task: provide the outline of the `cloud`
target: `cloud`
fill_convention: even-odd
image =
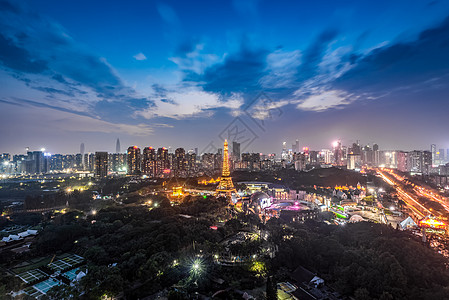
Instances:
[[[26,122],[18,122],[20,126],[29,126],[30,122],[35,125],[34,127],[44,128],[51,127],[51,131],[80,132],[118,133],[142,136],[153,134],[153,126],[144,123],[132,124],[114,123],[101,120],[81,112],[76,112],[30,100],[24,99],[2,100],[0,98],[0,103],[20,106],[21,110],[13,109],[15,110],[2,109],[0,115],[3,120],[26,120]],[[54,112],[55,110],[59,112],[56,115]]]
[[[267,63],[266,72],[268,74],[261,78],[261,83],[264,88],[271,89],[288,88],[296,85],[295,75],[297,74],[297,70],[301,63],[301,50],[286,51],[280,49],[268,54],[266,58],[266,65]]]
[[[46,97],[35,100],[45,102],[47,97],[53,101],[52,105],[66,107],[68,103],[87,110],[92,110],[98,102],[102,102],[101,118],[113,121],[117,113],[105,114],[104,111],[113,112],[107,108],[108,104],[121,103],[121,111],[130,110],[130,115],[122,115],[122,119],[129,119],[135,108],[130,105],[141,102],[142,96],[124,83],[118,74],[105,58],[99,57],[85,50],[84,46],[76,43],[62,26],[55,22],[24,8],[17,8],[0,11],[0,67],[9,72],[10,76],[25,83],[27,87],[45,93]],[[18,7],[16,2],[7,2],[9,6]],[[145,103],[146,108],[150,101],[146,98]]]
[[[136,60],[140,61],[145,60],[147,60],[147,57],[141,52],[133,56]]]
[[[316,111],[318,112],[330,109],[338,108],[342,108],[342,106],[350,104],[353,101],[347,93],[343,91],[333,90],[325,91],[321,93],[310,96],[303,100],[299,100],[299,102],[296,107],[299,109],[307,111]]]
[[[322,32],[315,40],[304,52],[302,58],[302,62],[298,67],[296,79],[298,82],[302,82],[315,76],[319,71],[319,66],[321,62],[327,48],[330,42],[336,37],[338,32],[333,29],[329,29]]]
[[[446,18],[442,23],[435,27],[424,31],[419,34],[415,40],[401,42],[401,41],[376,48],[357,61],[353,68],[344,73],[333,83],[333,87],[346,90],[355,93],[367,93],[373,95],[383,94],[397,90],[413,92],[417,87],[422,88],[421,83],[432,78],[436,80],[442,79],[449,74],[449,61],[446,54],[449,53],[449,18]],[[447,86],[448,82],[441,80],[441,84]]]
[[[204,48],[204,44],[197,44],[193,46],[187,46],[185,43],[181,48],[186,51],[182,53],[180,49],[178,49],[178,56],[174,57],[170,57],[169,60],[177,64],[180,70],[186,72],[192,72],[196,74],[203,74],[206,69],[220,61],[220,57],[215,54],[203,53]]]
[[[273,102],[266,102],[260,105],[255,106],[251,106],[249,110],[247,110],[248,114],[249,112],[253,118],[260,120],[266,120],[272,118],[272,114],[274,110],[275,111],[280,112],[280,108],[290,103],[288,102],[290,101],[282,100],[281,101]]]
[[[157,9],[162,19],[167,23],[173,25],[178,25],[179,23],[179,19],[176,13],[173,8],[165,4],[161,3],[157,5]]]
[[[189,90],[179,91],[170,91],[166,93],[164,98],[161,98],[155,101],[155,106],[142,110],[136,112],[136,114],[145,118],[148,119],[159,117],[165,117],[175,119],[183,119],[196,116],[209,116],[213,114],[213,110],[219,108],[226,108],[232,111],[238,111],[244,102],[239,94],[233,94],[225,98],[215,93],[202,91],[195,88],[190,88]]]
[[[12,39],[6,37],[0,33],[0,62],[7,68],[21,72],[30,73],[40,73],[47,70],[47,62],[43,60],[34,57],[25,49],[21,47],[16,45]]]
[[[59,111],[61,112],[65,112],[77,115],[84,116],[88,116],[92,117],[92,115],[87,112],[81,111],[75,111],[75,110],[63,107],[51,105],[46,103],[41,102],[27,99],[17,98],[17,97],[10,100],[13,100],[8,102],[13,103],[22,106],[26,106],[46,108]]]
[[[268,52],[262,49],[250,49],[247,45],[242,45],[240,50],[235,53],[227,55],[222,62],[214,64],[208,68],[201,74],[187,74],[185,81],[196,82],[200,84],[205,91],[214,92],[225,95],[229,95],[233,93],[249,93],[261,90],[260,80],[266,73],[266,56]]]

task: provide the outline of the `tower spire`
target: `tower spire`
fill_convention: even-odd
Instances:
[[[224,145],[223,158],[223,162],[222,175],[220,179],[220,181],[217,187],[216,192],[217,195],[226,195],[226,197],[230,199],[232,195],[232,193],[237,193],[237,192],[233,184],[232,179],[230,175],[229,158],[228,147],[228,143],[226,139],[225,140]]]
[[[116,153],[120,153],[121,151],[120,141],[118,137],[116,143]]]

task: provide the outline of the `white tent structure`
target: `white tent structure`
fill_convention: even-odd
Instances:
[[[404,230],[412,228],[416,228],[417,226],[417,225],[410,216],[408,217],[400,223],[400,227],[403,231]]]
[[[349,220],[349,222],[353,223],[358,222],[364,221],[364,218],[361,216],[357,214],[354,214]]]

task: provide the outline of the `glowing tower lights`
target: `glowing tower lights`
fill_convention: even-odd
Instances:
[[[223,160],[223,164],[222,175],[220,179],[220,181],[217,187],[216,192],[218,195],[223,194],[229,199],[231,199],[233,193],[237,194],[237,192],[233,184],[232,179],[230,175],[229,159],[228,148],[228,144],[227,140],[225,140],[224,145]]]

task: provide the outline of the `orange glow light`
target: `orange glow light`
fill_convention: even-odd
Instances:
[[[446,224],[443,222],[435,219],[429,218],[425,218],[419,221],[419,226],[422,227],[429,228],[444,229],[446,228]]]

